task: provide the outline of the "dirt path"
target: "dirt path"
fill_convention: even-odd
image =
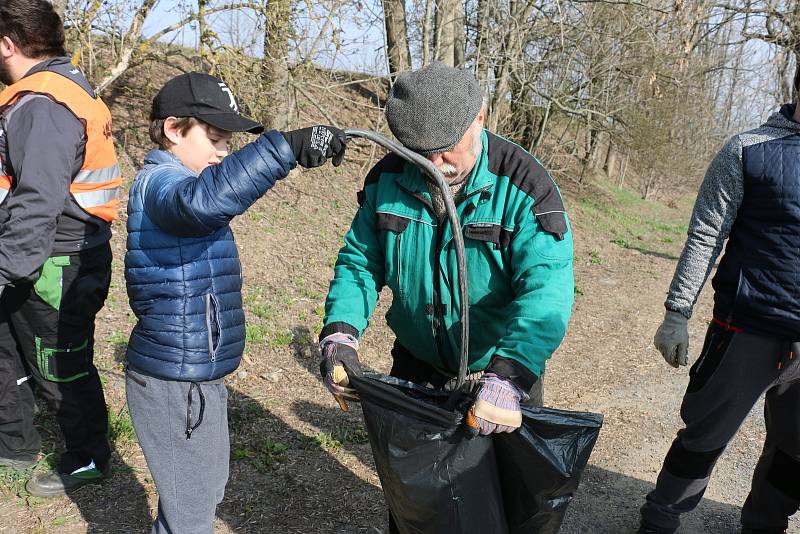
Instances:
[[[219,507],[218,533],[383,533],[385,528],[385,508],[357,408],[344,415],[317,381],[314,343],[333,259],[354,208],[361,169],[352,166],[329,176],[319,172],[293,176],[234,224],[243,256],[249,344],[241,369],[230,377],[231,477],[224,503]],[[662,302],[680,245],[668,221],[686,216],[686,207],[652,215],[662,221],[647,235],[640,242],[620,229],[639,227],[642,219],[626,219],[614,211],[598,215],[596,204],[570,200],[576,238],[576,279],[579,292],[567,339],[547,369],[546,404],[555,407],[603,412],[606,423],[562,532],[566,534],[603,533],[623,534],[635,531],[639,507],[653,484],[662,459],[679,425],[678,408],[688,375],[667,366],[652,347],[651,338],[663,313]],[[86,488],[67,498],[44,501],[24,495],[20,480],[0,471],[4,483],[0,499],[0,532],[117,533],[146,532],[156,503],[155,490],[125,413],[121,363],[132,318],[126,304],[122,274],[125,224],[118,224],[114,244],[116,252],[114,285],[98,333],[98,364],[105,379],[106,396],[114,414],[116,452],[113,478],[101,486]],[[719,464],[701,507],[685,519],[684,534],[729,534],[737,531],[739,509],[748,491],[749,478],[763,442],[763,421],[758,414],[751,417]],[[383,298],[365,339],[362,358],[378,370],[387,370],[390,336],[381,319],[387,304]],[[710,312],[708,294],[704,297],[691,324],[693,355],[697,352]],[[47,448],[55,442],[51,420],[42,418]],[[800,534],[800,522],[795,518],[789,532]]]

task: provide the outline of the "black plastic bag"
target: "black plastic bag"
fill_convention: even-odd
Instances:
[[[446,408],[449,393],[428,388],[385,375],[370,374],[360,377],[350,376],[351,385],[358,390],[377,470],[389,508],[401,534],[557,534],[602,425],[602,415],[523,406],[522,429],[513,433],[471,438],[462,422],[464,410],[470,401],[467,397],[453,411]]]

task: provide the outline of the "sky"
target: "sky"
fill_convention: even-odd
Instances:
[[[386,72],[383,26],[377,23],[376,16],[380,14],[379,0],[363,0],[363,2],[347,2],[350,11],[332,15],[333,23],[328,25],[324,37],[317,45],[316,62],[322,66],[382,74]],[[184,18],[187,13],[187,4],[196,5],[194,1],[178,0],[160,0],[144,23],[144,35],[149,36]],[[222,14],[211,19],[211,25],[226,43],[233,43],[242,37],[236,34],[250,34],[255,23],[249,11],[243,10],[236,15]],[[324,24],[310,18],[303,12],[298,21],[298,40],[302,42],[298,52],[304,53],[322,31]],[[192,47],[197,45],[197,25],[191,25],[169,35],[163,39]],[[325,12],[323,2],[310,2],[318,11],[319,17],[331,14]],[[251,52],[259,56],[261,42]],[[331,27],[336,27],[338,39],[333,38]]]

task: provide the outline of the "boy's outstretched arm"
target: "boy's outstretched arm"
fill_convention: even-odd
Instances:
[[[344,152],[344,133],[331,127],[317,126],[310,128],[283,133],[274,130],[261,135],[253,142],[224,158],[220,164],[210,166],[197,176],[175,177],[176,168],[166,167],[156,170],[143,192],[145,210],[153,221],[163,229],[173,234],[188,237],[206,235],[228,224],[232,218],[244,212],[279,180],[283,178],[299,163],[309,168],[323,164],[329,158],[340,159]],[[329,132],[327,145],[319,143],[313,136],[320,136],[320,130]]]

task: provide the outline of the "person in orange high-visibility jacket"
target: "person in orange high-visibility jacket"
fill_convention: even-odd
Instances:
[[[7,86],[0,94],[0,466],[23,470],[37,463],[41,440],[33,424],[35,386],[53,409],[64,439],[65,451],[54,471],[31,478],[26,489],[36,496],[56,496],[109,475],[109,455],[107,410],[97,369],[93,364],[94,321],[107,296],[111,272],[110,225],[116,215],[121,178],[113,144],[110,112],[78,69],[66,58],[62,21],[46,0],[0,0],[0,80]]]

